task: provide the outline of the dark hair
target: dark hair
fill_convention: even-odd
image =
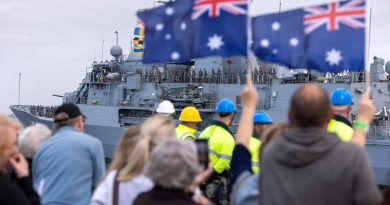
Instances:
[[[232,113],[219,113],[217,114],[221,117],[226,117],[230,115]]]
[[[297,126],[302,127],[321,127],[327,123],[329,112],[330,114],[330,105],[329,98],[327,93],[324,89],[317,85],[313,84],[308,84],[302,86],[293,94],[290,105],[290,113],[294,119]]]

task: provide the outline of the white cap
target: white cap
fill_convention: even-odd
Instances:
[[[175,112],[174,106],[170,101],[166,100],[165,100],[161,102],[158,106],[156,110],[157,113],[164,114],[174,114]]]

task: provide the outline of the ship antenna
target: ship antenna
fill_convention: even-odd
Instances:
[[[103,62],[104,56],[104,35],[103,37],[102,44],[101,57],[101,62]]]
[[[282,4],[282,0],[280,0],[279,3],[279,16],[281,14]]]
[[[118,33],[117,29],[114,33],[116,34],[116,45],[118,45]]]
[[[20,100],[21,86],[21,78],[22,74],[20,72],[19,74],[19,79],[18,86],[19,84],[18,91],[18,105],[20,105]]]

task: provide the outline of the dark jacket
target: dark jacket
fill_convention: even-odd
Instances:
[[[135,200],[133,204],[134,205],[196,205],[196,203],[192,201],[191,197],[186,193],[182,190],[172,189],[165,189],[158,186],[147,192],[140,194]]]
[[[33,188],[31,178],[29,177],[24,177],[16,180],[16,183],[12,181],[6,176],[2,174],[0,174],[0,204],[3,205],[39,205],[40,203],[39,197],[38,195]]]
[[[376,205],[381,201],[381,196],[375,184],[373,175],[364,150],[360,147],[350,142],[341,142],[337,136],[329,133],[317,128],[293,128],[285,131],[282,136],[269,144],[266,148],[262,158],[262,172],[260,182],[261,195],[260,200],[262,205],[286,205],[284,204],[297,205],[313,204],[320,205],[346,205],[353,204]]]

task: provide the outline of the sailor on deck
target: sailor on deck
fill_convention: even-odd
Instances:
[[[177,138],[185,140],[189,139],[190,140],[194,140],[196,139],[195,134],[198,128],[198,125],[202,120],[199,112],[195,107],[191,106],[186,106],[182,111],[178,119],[182,122],[176,127],[176,134]]]

